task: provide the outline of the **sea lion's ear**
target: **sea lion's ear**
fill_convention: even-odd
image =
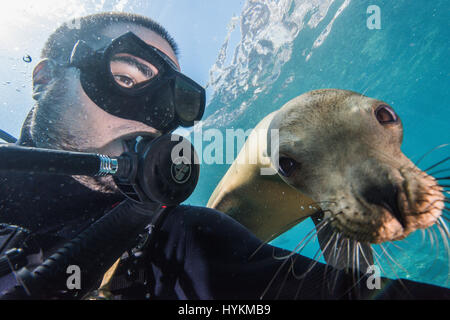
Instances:
[[[49,59],[44,59],[40,61],[35,67],[32,74],[33,80],[33,97],[36,101],[41,93],[46,90],[47,86],[52,80],[54,76],[54,70],[55,66],[53,62]]]

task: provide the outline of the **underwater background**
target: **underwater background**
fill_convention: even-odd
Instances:
[[[141,14],[151,17],[165,26],[179,44],[181,51],[180,61],[185,74],[207,87],[207,107],[201,125],[202,129],[216,128],[224,132],[229,128],[251,129],[269,113],[278,109],[289,100],[307,91],[324,88],[335,88],[355,91],[386,102],[392,106],[401,117],[404,127],[403,152],[414,161],[437,146],[450,143],[449,73],[450,9],[448,0],[229,0],[159,0],[137,1],[72,0],[68,1],[46,0],[45,1],[2,2],[3,11],[0,15],[0,91],[2,98],[0,105],[0,128],[18,137],[23,120],[33,103],[31,96],[31,73],[39,58],[39,52],[51,31],[69,18],[102,11],[123,11]],[[392,278],[405,278],[450,287],[449,262],[448,253],[437,227],[423,237],[420,231],[401,241],[385,246],[395,262],[388,258],[381,258],[382,274]],[[202,163],[197,189],[185,203],[204,206],[218,183],[230,165]],[[270,243],[292,250],[315,225],[307,219]],[[430,153],[418,166],[424,169],[449,156],[449,148],[442,148]],[[368,29],[367,21],[373,13],[368,12],[368,8],[374,5],[378,7],[381,24],[379,29]],[[300,253],[322,261],[317,241],[313,241]],[[381,247],[373,246],[379,255],[385,256]],[[239,150],[234,150],[235,157]]]

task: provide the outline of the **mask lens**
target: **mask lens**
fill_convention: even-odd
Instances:
[[[127,89],[131,89],[139,87],[146,83],[158,74],[158,69],[154,65],[143,59],[133,55],[125,53],[115,53],[110,60],[110,71],[115,82],[120,86]]]
[[[189,79],[185,79],[184,77],[177,76],[175,83],[175,105],[177,114],[181,121],[181,125],[188,126],[193,125],[193,121],[200,119],[203,114],[203,111],[205,102],[204,93],[204,89]]]

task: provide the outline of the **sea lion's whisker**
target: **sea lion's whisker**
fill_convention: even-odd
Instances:
[[[437,203],[441,202],[445,202],[445,200],[443,199],[436,199],[428,204],[422,211],[418,211],[414,212],[414,214],[419,215],[430,212],[430,210],[435,209],[443,210],[445,209],[438,208],[434,206]],[[426,200],[424,200],[420,199],[416,201],[419,202],[426,202]]]
[[[430,248],[433,249],[434,247],[435,239],[431,230],[431,228],[427,228],[426,230],[429,237]]]
[[[398,267],[402,270],[407,274],[409,273],[406,269],[395,260],[389,253],[386,247],[385,249],[384,247],[381,243],[380,246],[383,251],[387,257],[389,259]]]
[[[270,288],[278,275],[281,271],[282,269],[289,259],[285,259],[278,269],[277,270],[265,289],[260,297],[260,300],[262,300],[264,296]]]
[[[374,256],[375,264],[381,271],[383,273],[381,274],[386,276],[387,274],[382,266],[381,262],[381,258],[378,254],[376,250],[375,249],[373,250]]]
[[[428,172],[428,175],[432,176],[436,176],[434,175],[442,173],[446,172],[449,172],[450,170],[450,168],[445,168],[443,169],[431,172]]]
[[[434,148],[427,152],[415,162],[415,165],[418,166],[420,162],[424,159],[430,154],[435,151],[442,148],[449,146],[450,144],[444,144],[440,145],[436,147],[434,147]]]
[[[296,220],[295,220],[284,227],[283,230],[273,234],[261,243],[249,257],[248,260],[249,260],[254,257],[255,254],[265,245],[272,240],[288,230],[294,226],[302,221],[303,221],[304,218],[303,217]]]
[[[443,221],[442,217],[439,217],[438,220],[439,225],[444,229],[446,236],[450,238],[450,233],[446,224],[445,221]]]
[[[400,267],[404,272],[409,273],[400,265],[398,265],[396,261],[392,259],[387,251],[383,246],[381,243],[380,245],[379,245],[383,252],[383,255],[386,256],[386,262],[389,266],[391,270],[394,274],[397,279],[401,282],[401,278],[397,273],[395,268],[390,262],[390,260],[396,265]],[[406,287],[402,282],[403,287],[406,289]]]
[[[327,218],[318,224],[315,228],[311,229],[308,233],[296,246],[288,255],[278,257],[273,255],[272,257],[275,259],[280,260],[286,259],[290,257],[296,253],[300,253],[304,248],[326,225],[326,224],[330,222],[331,218]],[[302,246],[302,244],[306,239],[306,241]]]
[[[305,277],[314,267],[318,262],[318,258],[319,259],[323,256],[327,249],[329,245],[332,240],[332,237],[330,237],[330,238],[322,250],[319,248],[316,252],[312,259],[313,260],[311,264],[310,262],[310,267],[301,275],[300,276],[296,275],[295,271],[293,269],[293,276],[298,280],[299,280]],[[317,256],[319,253],[320,251],[320,255],[318,256]]]
[[[332,265],[334,266],[337,264],[339,256],[340,249],[343,247],[341,246],[340,245],[338,250],[338,244],[340,239],[342,235],[342,234],[336,231],[333,231],[337,233],[335,244],[334,242],[333,256]]]
[[[361,270],[360,266],[360,255],[362,256],[365,261],[367,265],[370,265],[364,254],[362,249],[361,244],[359,241],[355,241],[357,254],[357,270],[354,271],[357,272],[358,278],[358,287],[361,280],[360,275],[361,277],[361,272],[365,272],[368,270]]]
[[[280,286],[275,297],[275,299],[276,301],[279,297],[285,284],[290,273],[294,266],[296,259],[292,259],[291,263],[288,269]]]
[[[428,168],[422,171],[427,172],[432,169],[450,160],[450,157],[447,157],[442,160],[436,163]]]
[[[371,264],[368,260],[364,253],[364,250],[363,252],[361,244],[359,241],[357,244],[362,255],[367,265],[370,266]]]
[[[439,240],[438,236],[435,231],[434,228],[431,227],[429,228],[431,232],[434,235],[436,247],[437,254],[436,252],[436,259],[438,258],[439,248]],[[437,224],[433,225],[434,226]]]
[[[435,177],[436,180],[450,180],[450,176],[446,177]]]
[[[436,176],[434,175],[442,173],[446,172],[450,172],[450,168],[445,168],[443,169],[427,173],[429,174],[427,175]]]
[[[407,293],[411,295],[410,291],[408,289],[405,285],[401,278],[398,275],[393,267],[389,261],[389,259],[385,259],[386,263],[387,263],[394,274],[396,278],[400,284],[404,289]],[[387,274],[383,269],[381,266],[380,261],[377,259],[376,259],[378,263],[378,267],[381,269],[384,274]],[[372,251],[376,254],[374,255],[377,256],[381,259],[381,258],[377,252],[374,250]]]
[[[336,270],[335,275],[332,286],[331,291],[332,292],[334,292],[337,282],[337,279],[340,273],[343,272],[345,272],[337,269]]]
[[[430,191],[425,192],[421,192],[417,193],[417,196],[432,196],[436,195],[436,191],[438,191],[438,193],[442,193],[443,191],[441,187],[437,184],[434,185],[429,188],[433,190],[433,192],[428,192]],[[426,202],[428,201],[427,197],[423,198],[421,198],[414,201],[418,202]],[[436,201],[441,201],[441,199],[436,199]]]
[[[343,245],[337,246],[338,242],[341,240],[342,234],[338,232],[337,233],[337,238],[335,242],[334,252],[333,259],[331,264],[334,266],[336,266],[338,261],[339,261],[341,251],[344,246]],[[333,267],[333,272],[335,272],[335,280],[332,282],[335,283],[337,277],[340,271],[339,270],[337,267]],[[334,286],[332,285],[331,289],[328,285],[328,287],[332,293],[334,290]]]
[[[286,263],[288,259],[286,259],[280,266],[270,281],[266,288],[263,292],[260,297],[260,300],[262,300],[269,289],[272,285],[278,275],[283,267]]]
[[[359,97],[362,102],[366,93],[369,89],[371,86],[369,85],[363,92],[360,97]]]
[[[300,293],[301,289],[303,285],[304,279],[302,280],[301,281],[298,286],[296,292],[294,299],[295,300],[297,300]]]
[[[434,239],[432,234],[429,228],[427,229],[426,230],[428,235],[430,239],[430,245],[432,249],[434,245]]]
[[[298,276],[296,274],[294,268],[291,268],[291,271],[294,278],[301,281],[297,290],[295,298],[296,297],[297,298],[307,274],[311,271],[318,262],[318,260],[323,254],[326,250],[331,240],[331,237],[330,239],[324,248],[323,251],[319,248],[316,252],[309,267],[302,275]],[[297,255],[294,259],[294,264],[298,257]],[[317,258],[317,253],[321,252],[321,253]]]
[[[356,299],[358,297],[360,293],[359,288],[360,290],[360,286],[361,280],[365,279],[363,278],[361,278],[361,274],[357,269],[356,271],[355,268],[352,271],[352,273],[353,285],[346,290],[341,296],[344,296],[348,294],[353,288],[357,287],[357,290],[359,291],[355,291],[353,292],[357,295]],[[335,286],[337,283],[337,277],[339,274],[339,272],[337,272],[336,277],[334,281],[333,288],[332,290],[334,291]],[[355,253],[355,249],[357,246],[358,245],[354,243],[353,250],[354,255]],[[355,272],[357,275],[357,279],[359,280],[355,280]],[[355,260],[354,258],[353,263]]]
[[[324,290],[326,287],[330,293],[333,289],[330,286],[330,281],[327,281],[327,277],[328,269],[331,269],[331,274],[329,278],[331,280],[333,276],[333,272],[336,273],[336,277],[338,275],[340,271],[336,266],[338,259],[340,250],[342,249],[342,246],[337,247],[342,235],[340,232],[334,231],[330,239],[334,243],[331,250],[332,252],[332,258],[330,262],[325,264],[325,267],[323,275],[322,288],[322,294],[324,294]],[[328,248],[323,249],[323,254],[324,256]]]
[[[282,234],[299,223],[304,220],[304,217],[301,217],[288,224],[282,228],[283,229],[278,232],[274,233],[260,244],[255,250],[249,257],[249,260],[254,257],[255,254],[266,244]],[[320,226],[323,223],[325,223],[330,219],[334,217],[330,217],[325,219],[318,224],[316,228]],[[331,212],[335,215],[336,215],[340,213],[334,214],[332,211],[327,209],[328,210],[319,210],[324,213],[327,212]],[[310,233],[316,229],[312,229],[304,238],[305,239],[309,234]],[[315,233],[313,236],[316,235]]]
[[[438,259],[439,255],[439,241],[438,237],[433,228],[428,228],[427,230],[429,230],[430,234],[431,239],[432,237],[431,246],[432,249],[434,245],[435,251],[435,257],[432,264],[430,265],[428,270],[431,270],[435,265]]]
[[[450,250],[448,240],[447,238],[449,237],[448,230],[446,227],[445,222],[439,219],[438,222],[439,223],[435,226],[437,227],[439,231],[447,253],[447,258],[448,268],[447,272],[448,276],[447,277],[446,284],[447,286],[450,276]]]
[[[377,252],[376,250],[373,250],[374,254],[374,257],[376,261],[377,266],[379,267],[383,274],[387,275],[387,274],[384,270],[381,263],[381,260],[378,260],[382,258],[381,257]]]
[[[289,254],[282,256],[275,256],[275,254],[272,255],[272,258],[276,260],[287,260],[285,259],[292,257],[295,253],[299,254],[309,243],[315,237],[317,233],[317,230],[316,232],[310,235],[305,236],[296,246],[293,250],[291,250]],[[316,230],[314,229],[313,228],[310,232],[310,233]]]
[[[349,268],[350,262],[350,240],[348,237],[346,242],[347,244],[347,257],[346,272],[348,273],[349,271],[348,266]]]
[[[309,234],[311,234],[314,230],[313,228],[296,247],[291,252],[291,253],[283,257],[276,257],[272,255],[273,258],[278,259],[282,259],[284,260],[279,267],[272,278],[260,297],[262,300],[264,296],[268,291],[286,263],[296,252],[298,248],[302,243],[304,241],[305,241]],[[300,252],[314,236],[315,235],[324,227],[330,218],[326,219],[319,223],[316,227],[316,233],[314,233],[300,249]],[[298,257],[294,257],[294,261],[295,263],[295,259]]]
[[[279,257],[273,256],[274,259],[278,259],[280,260],[285,259],[291,256],[296,253],[299,254],[313,238],[319,234],[319,233],[326,225],[335,220],[335,219],[334,215],[330,217],[326,218],[320,222],[310,231],[308,233],[297,245],[291,252],[289,255]],[[307,240],[303,245],[301,244],[306,240]],[[324,212],[331,211],[329,210],[325,210]],[[310,234],[314,231],[316,231],[312,234]],[[336,214],[336,215],[340,213],[340,212]]]
[[[389,244],[393,245],[395,248],[401,251],[405,251],[403,250],[405,249],[391,241],[389,241]],[[423,229],[420,230],[423,231]]]
[[[341,237],[341,235],[339,232],[335,231],[333,231],[333,234],[331,238],[337,237],[336,238],[333,242],[334,242],[333,249],[332,248],[333,256],[332,260],[330,263],[332,267],[332,272],[338,270],[335,266],[336,266],[337,262],[336,251],[338,251],[338,244]],[[325,267],[323,281],[324,286],[326,282],[327,289],[330,290],[330,285],[328,281],[326,281],[326,277],[329,266],[328,262],[327,264],[326,262]],[[341,247],[340,245],[339,249],[339,251]]]
[[[355,265],[355,269],[353,271],[354,275],[356,272],[357,278],[357,282],[359,285],[360,279],[360,260],[358,246],[358,242],[356,241],[354,242],[355,246],[354,249],[356,257]]]
[[[326,278],[327,273],[329,265],[327,262],[325,265],[325,269],[324,269],[322,285],[325,286]],[[333,251],[336,245],[336,241],[334,241],[334,243],[331,239],[332,239],[336,236],[336,232],[333,231],[333,233],[331,237],[330,236],[330,242],[331,240],[334,244],[333,247],[334,248],[330,250],[334,253],[334,251]],[[323,286],[322,289],[323,291]]]
[[[353,244],[352,249],[352,256],[351,261],[352,271],[351,269],[352,274],[353,282],[355,282],[355,259],[356,261],[355,252],[355,247]],[[353,239],[352,241],[351,240],[352,244],[354,243]]]
[[[409,245],[410,245],[410,243],[408,239],[409,238],[405,238],[399,241],[401,241],[401,242],[406,244]]]
[[[422,237],[421,242],[420,248],[423,248],[425,244],[426,237],[426,233],[424,229],[420,229]]]

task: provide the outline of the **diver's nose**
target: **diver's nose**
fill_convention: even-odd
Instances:
[[[400,188],[393,184],[385,184],[387,185],[379,186],[375,185],[367,188],[364,193],[364,197],[367,202],[380,206],[384,208],[390,212],[395,219],[401,224],[403,228],[406,228],[406,220],[399,206],[399,192]]]

